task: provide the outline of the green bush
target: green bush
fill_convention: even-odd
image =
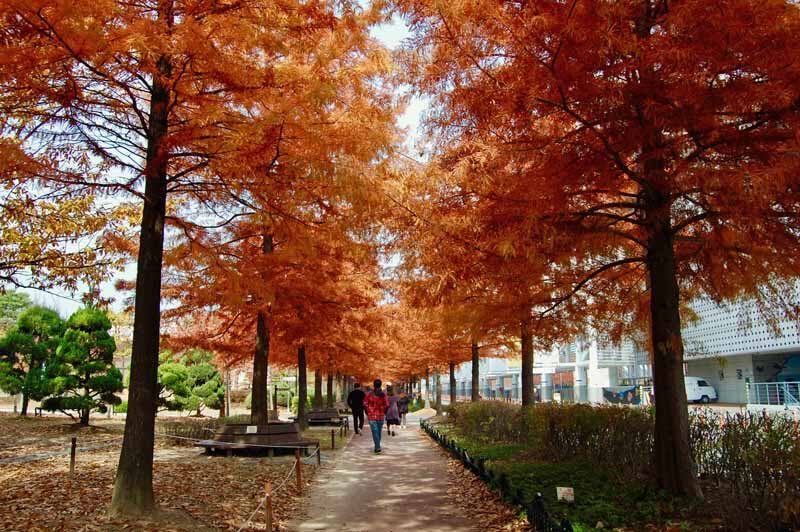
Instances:
[[[292,399],[291,410],[294,415],[296,415],[298,410],[299,400],[299,396],[294,396]],[[313,407],[314,393],[307,393],[307,403],[306,412],[310,411]]]
[[[123,400],[120,404],[114,407],[114,412],[117,413],[127,413],[128,407],[128,402]]]
[[[409,402],[409,412],[415,412],[420,410],[424,408],[424,401],[420,398],[418,398]]]

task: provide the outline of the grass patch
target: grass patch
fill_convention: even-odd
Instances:
[[[626,486],[615,479],[611,471],[581,460],[554,463],[550,462],[533,462],[514,460],[492,462],[492,469],[507,476],[510,485],[522,490],[527,501],[540,492],[545,500],[545,506],[551,513],[568,518],[574,524],[593,528],[600,521],[606,527],[639,527],[643,525],[662,521],[666,509],[670,514],[673,508],[653,490],[642,488],[638,485]],[[573,487],[575,495],[575,504],[556,500],[556,487]]]
[[[331,428],[319,427],[321,428],[310,428],[302,432],[302,437],[312,439],[319,440],[321,451],[329,451],[332,449],[331,444]],[[335,450],[342,449],[346,444],[348,440],[348,436],[339,436],[339,429],[335,427]]]
[[[556,517],[569,519],[576,531],[594,529],[599,522],[605,527],[632,527],[638,529],[648,524],[664,523],[676,510],[672,500],[651,488],[647,482],[626,482],[612,469],[600,466],[588,460],[575,458],[559,461],[548,461],[534,455],[527,446],[514,443],[478,441],[468,437],[452,426],[438,425],[438,429],[444,431],[472,456],[485,460],[485,466],[494,473],[496,479],[503,475],[512,491],[521,490],[526,501],[532,500],[537,493],[541,493],[547,510]],[[557,500],[556,487],[573,487],[575,495],[575,504]],[[500,487],[498,481],[494,487]]]

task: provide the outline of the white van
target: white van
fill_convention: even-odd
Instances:
[[[715,389],[703,378],[690,376],[684,376],[687,399],[690,402],[698,402],[702,403],[717,402],[717,394]]]

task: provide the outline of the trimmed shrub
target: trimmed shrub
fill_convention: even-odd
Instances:
[[[690,414],[690,433],[693,455],[700,474],[720,485],[730,486],[736,496],[746,508],[762,516],[768,516],[770,522],[779,523],[791,529],[800,529],[800,424],[789,417],[778,414],[770,416],[763,413],[744,412],[721,415],[707,409]]]
[[[450,421],[466,436],[478,442],[499,441],[517,442],[522,441],[521,436],[522,432],[521,427],[520,407],[507,403],[492,401],[482,401],[474,403],[459,403],[449,406],[447,410]]]

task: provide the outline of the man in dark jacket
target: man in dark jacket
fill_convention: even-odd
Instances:
[[[360,388],[360,384],[355,382],[354,389],[348,394],[347,403],[352,411],[354,422],[354,432],[359,435],[364,425],[364,405],[365,393]]]

